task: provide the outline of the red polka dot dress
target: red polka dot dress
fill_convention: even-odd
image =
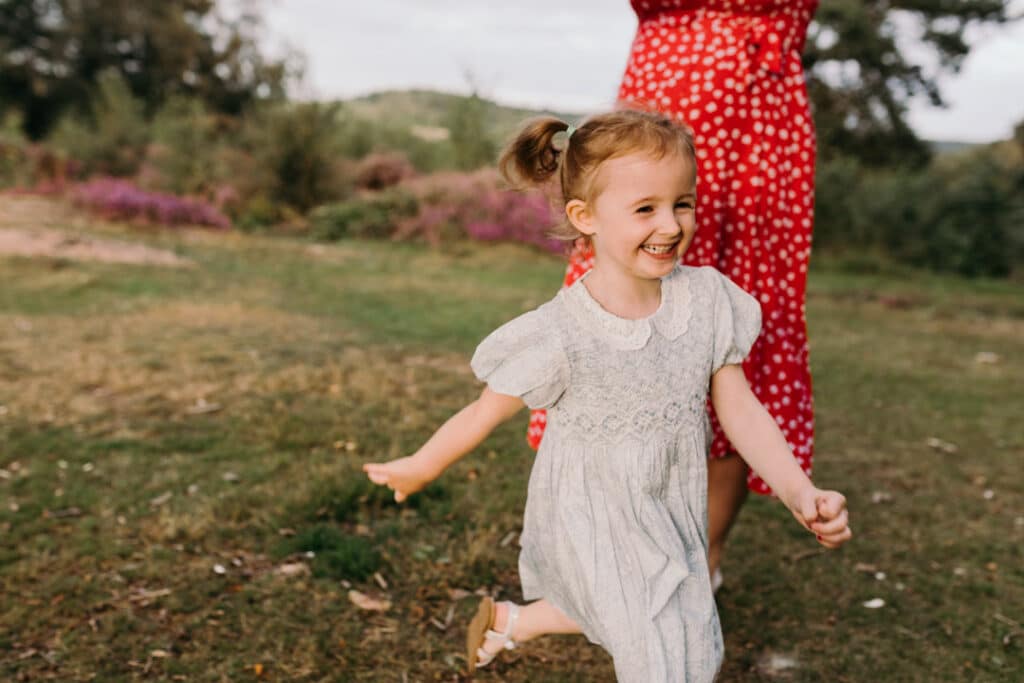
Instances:
[[[815,139],[800,56],[809,23],[817,7],[817,0],[722,0],[703,2],[684,0],[632,0],[639,22],[618,99],[671,114],[692,128],[698,150],[698,232],[682,263],[689,265],[712,265],[758,299],[763,313],[763,330],[743,366],[754,392],[779,425],[804,472],[811,474],[813,447],[813,412],[805,313],[806,281],[813,217]],[[593,254],[579,247],[572,254],[564,282],[567,287],[592,267]],[[710,457],[721,457],[733,450],[712,414],[714,434]],[[532,413],[527,439],[535,449],[543,436],[545,417],[542,411]],[[770,493],[769,487],[753,472],[748,473],[748,486],[757,493]]]

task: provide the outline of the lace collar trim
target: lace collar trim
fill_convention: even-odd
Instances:
[[[676,339],[687,331],[692,308],[690,300],[689,268],[677,265],[673,271],[662,279],[661,302],[658,309],[649,317],[638,319],[626,319],[611,313],[602,307],[591,295],[584,285],[585,275],[568,288],[562,290],[560,294],[568,308],[584,327],[607,341],[617,348],[625,350],[636,350],[644,347],[650,338],[653,328],[669,339]]]

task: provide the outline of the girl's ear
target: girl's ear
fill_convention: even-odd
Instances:
[[[592,216],[586,203],[579,199],[572,199],[566,204],[565,209],[566,215],[571,224],[581,233],[588,236],[592,236],[596,233],[596,229],[593,225]]]

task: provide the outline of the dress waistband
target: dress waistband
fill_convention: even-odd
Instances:
[[[697,10],[663,10],[639,16],[638,36],[642,34],[645,28],[656,28],[687,31],[701,28],[711,31],[723,31],[740,35],[747,48],[746,52],[747,62],[744,70],[750,82],[760,70],[781,76],[784,72],[784,57],[793,52],[799,57],[804,45],[809,17],[802,13],[744,13],[701,9]]]

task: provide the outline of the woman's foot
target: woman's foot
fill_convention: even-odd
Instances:
[[[720,569],[716,568],[711,574],[710,578],[712,591],[713,593],[717,593],[723,582],[722,574]]]
[[[477,613],[471,622],[467,631],[467,658],[469,674],[473,674],[476,668],[488,665],[501,650],[510,650],[516,648],[515,629],[519,614],[519,606],[509,602],[495,603],[491,597],[485,597],[480,602]]]

